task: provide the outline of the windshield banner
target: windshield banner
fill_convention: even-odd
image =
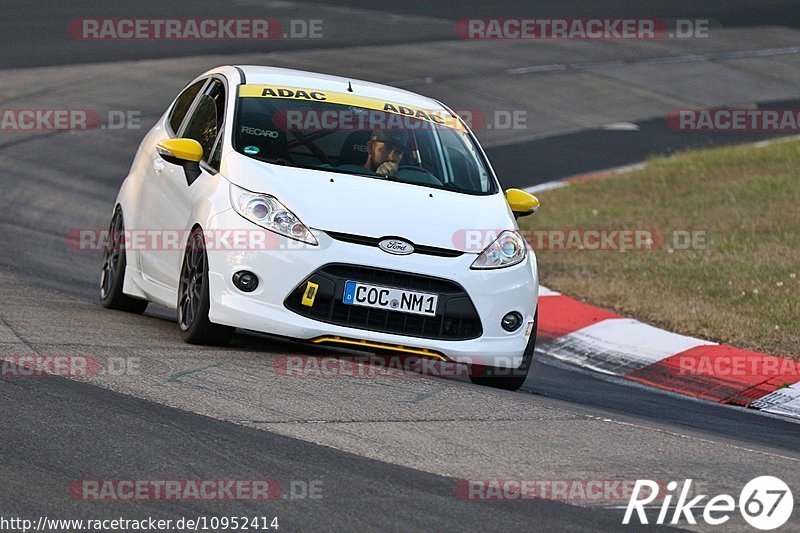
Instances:
[[[270,98],[343,105],[394,114],[405,118],[423,121],[454,129],[465,130],[461,121],[444,109],[439,110],[420,108],[379,99],[344,93],[317,90],[305,88],[267,85],[240,85],[239,90],[239,97],[253,97]]]

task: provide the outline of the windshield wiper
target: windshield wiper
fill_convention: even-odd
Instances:
[[[257,160],[271,164],[286,166],[298,167],[298,165],[286,159],[280,158],[273,158],[251,155],[249,156]]]

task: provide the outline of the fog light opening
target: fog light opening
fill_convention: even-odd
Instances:
[[[502,318],[501,323],[502,328],[508,332],[512,332],[518,329],[521,325],[523,321],[523,318],[521,314],[515,311],[513,311],[508,313]]]
[[[243,292],[249,293],[255,290],[258,285],[258,277],[254,273],[247,271],[239,271],[233,275],[232,281],[236,288]]]

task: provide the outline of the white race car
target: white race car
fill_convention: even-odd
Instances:
[[[536,338],[538,281],[535,255],[519,233],[516,218],[536,211],[538,199],[515,188],[503,193],[481,147],[465,123],[441,102],[406,91],[373,83],[301,71],[255,66],[226,66],[211,70],[189,83],[144,138],[116,199],[102,266],[101,299],[106,307],[141,313],[150,301],[176,309],[183,338],[192,344],[228,343],[237,327],[322,344],[340,345],[367,351],[398,353],[470,365],[473,382],[514,390],[522,385],[531,363]]]

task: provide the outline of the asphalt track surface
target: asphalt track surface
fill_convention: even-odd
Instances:
[[[672,479],[722,479],[733,487],[757,473],[795,478],[800,448],[798,425],[735,408],[709,404],[646,389],[544,361],[537,361],[524,393],[494,392],[450,379],[401,380],[379,391],[388,401],[368,404],[374,386],[292,383],[280,396],[269,388],[280,383],[250,384],[240,375],[193,382],[176,393],[168,385],[121,381],[96,384],[57,378],[0,380],[2,455],[0,463],[0,516],[77,518],[278,515],[282,531],[319,530],[369,530],[606,531],[635,529],[620,525],[622,510],[591,508],[545,500],[518,502],[464,502],[453,496],[455,480],[474,472],[491,472],[472,463],[496,462],[498,477],[513,477],[515,460],[541,441],[546,445],[519,473],[548,472],[550,477],[607,477],[615,469]],[[0,175],[6,196],[1,213],[0,280],[3,298],[0,344],[5,352],[26,348],[35,353],[91,351],[142,355],[145,365],[194,355],[180,344],[171,312],[153,307],[144,318],[106,311],[97,304],[95,284],[100,257],[63,250],[63,228],[103,225],[140,133],[133,132],[114,144],[76,152],[67,135],[45,135],[30,142],[5,141],[0,149],[7,170]],[[657,121],[641,123],[638,132],[592,131],[491,149],[493,161],[511,161],[504,185],[526,185],[641,160],[644,156],[716,141],[710,136],[672,138]],[[156,43],[146,49],[112,45],[101,51],[54,36],[53,27],[80,16],[125,16],[126,10],[94,2],[44,6],[34,2],[5,7],[2,67],[44,65],[251,51],[247,43],[211,43],[166,49]],[[325,496],[319,500],[279,500],[266,505],[243,502],[84,502],[68,497],[67,486],[77,479],[228,479],[264,477],[288,484],[293,480],[323,480]],[[230,349],[202,353],[215,366],[238,369],[271,363],[276,354],[308,350],[283,341],[241,332]],[[708,15],[729,25],[797,23],[784,3],[728,2]],[[413,455],[407,433],[397,433],[397,448],[379,449],[395,436],[390,427],[419,423],[431,432],[437,418],[454,429],[437,444],[448,449],[441,460]],[[404,3],[403,12],[454,20],[462,17],[514,15],[513,3],[496,4],[489,14],[476,5],[442,3],[426,10],[415,3]],[[469,451],[462,463],[440,467],[459,455],[457,433],[485,437],[488,427],[509,438],[507,449]],[[416,35],[367,32],[355,41],[382,44],[410,39],[441,39],[438,28]],[[642,8],[643,16],[704,17],[707,9],[697,2],[681,2],[674,12]],[[262,421],[224,410],[247,403],[286,411],[287,416],[274,423],[265,407]],[[376,450],[322,429],[344,422],[368,428],[353,431],[353,440],[376,440]],[[189,15],[154,2],[138,6],[151,17]],[[491,425],[494,405],[509,418],[511,429]],[[211,2],[194,3],[191,17],[217,13]],[[628,150],[607,155],[623,135],[636,138]],[[406,408],[403,403],[408,396],[434,400],[424,408]],[[634,452],[658,465],[658,472],[641,469]],[[513,174],[520,165],[540,165],[538,173]],[[372,2],[362,8],[391,11],[395,4]],[[584,3],[576,12],[599,17],[592,3]],[[350,411],[375,415],[350,421]],[[215,379],[221,379],[230,389],[214,388]],[[285,46],[316,46],[306,40]],[[324,390],[341,387],[342,397]],[[354,43],[345,36],[335,46]],[[378,418],[387,423],[369,430]],[[550,3],[536,6],[547,14]]]
[[[0,398],[14,410],[14,417],[4,417],[0,423],[4,438],[2,514],[6,516],[40,516],[80,518],[113,518],[120,515],[120,505],[106,502],[83,502],[60,497],[74,480],[87,478],[87,464],[97,469],[112,463],[115,477],[122,479],[184,479],[188,465],[208,479],[252,479],[255,473],[264,473],[289,488],[292,480],[325,480],[323,500],[291,500],[303,492],[284,488],[287,499],[267,503],[239,502],[202,503],[184,502],[133,502],[125,507],[124,517],[147,516],[159,519],[198,515],[279,517],[280,530],[367,530],[382,531],[445,530],[477,524],[498,531],[520,530],[527,524],[541,524],[578,531],[612,530],[618,527],[620,513],[579,508],[554,501],[519,502],[487,502],[481,505],[456,499],[451,479],[368,459],[267,432],[247,428],[155,404],[99,388],[60,379],[47,379],[37,383],[21,380],[0,385]],[[23,461],[9,460],[7,453],[13,450],[25,451]],[[43,440],[42,423],[46,421],[48,438]],[[83,406],[77,414],[74,406]]]
[[[494,147],[486,150],[497,174],[502,177],[503,186],[523,188],[537,184],[638,163],[652,156],[667,156],[688,149],[754,142],[780,137],[780,133],[758,132],[677,132],[669,129],[663,119],[651,119],[635,123],[638,129],[629,131],[601,130],[597,129],[543,138],[532,141]],[[781,102],[777,107],[792,104]],[[561,154],[572,154],[562,158]]]
[[[276,40],[270,42],[269,50],[280,50],[350,45],[401,43],[452,39],[453,22],[465,18],[500,17],[539,17],[589,18],[606,17],[683,19],[701,18],[726,27],[776,25],[800,27],[800,15],[793,0],[779,0],[766,3],[758,0],[737,0],[710,2],[683,0],[668,2],[627,0],[615,2],[598,2],[587,0],[566,3],[556,0],[536,2],[518,2],[511,0],[487,3],[451,0],[443,2],[370,0],[321,2],[284,2],[268,0],[241,0],[224,4],[211,0],[194,0],[189,8],[185,3],[142,0],[136,3],[135,13],[148,18],[236,18],[263,17],[266,10],[280,20],[284,12],[295,18],[332,18],[337,13],[327,11],[330,6],[351,9],[349,16],[339,17],[335,26],[334,40]],[[0,47],[5,52],[0,59],[1,67],[23,67],[150,58],[192,56],[213,53],[239,53],[264,51],[264,44],[258,41],[197,41],[173,43],[168,48],[156,41],[131,47],[129,43],[77,41],[65,30],[70,22],[82,18],[126,18],[132,16],[129,4],[88,0],[69,2],[54,2],[46,0],[15,1],[4,3]],[[385,27],[365,26],[359,22],[365,10],[385,14]],[[398,25],[391,15],[414,15],[421,18],[414,24]]]

